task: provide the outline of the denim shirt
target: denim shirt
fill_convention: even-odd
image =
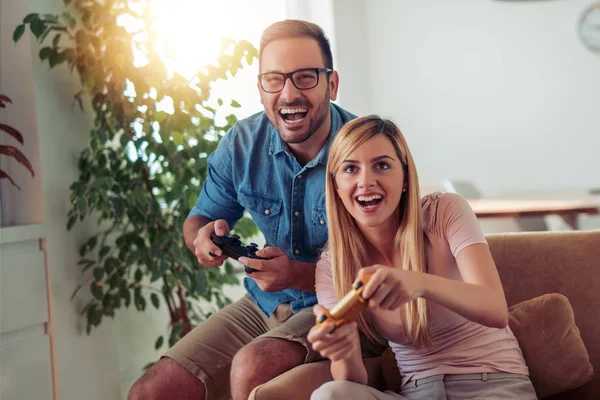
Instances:
[[[247,210],[265,238],[267,245],[280,248],[293,260],[315,263],[327,240],[327,222],[325,208],[325,174],[328,151],[333,137],[344,123],[356,117],[335,104],[331,104],[331,130],[326,144],[314,159],[302,167],[291,152],[263,111],[238,122],[225,135],[214,152],[208,158],[208,175],[196,204],[188,215],[201,215],[212,220],[225,219],[231,229]],[[316,304],[317,300],[315,293],[294,289],[287,289],[277,292],[263,292],[253,279],[246,277],[243,282],[247,292],[268,318],[281,303],[290,303],[294,312]]]

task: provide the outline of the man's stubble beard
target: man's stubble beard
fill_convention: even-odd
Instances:
[[[279,125],[279,120],[280,119],[276,119],[278,123],[276,127],[279,134],[283,141],[288,144],[299,144],[304,142],[311,138],[324,124],[330,111],[330,90],[328,86],[324,101],[320,103],[317,109],[317,113],[315,116],[316,119],[312,125],[309,120],[309,129],[300,137],[292,137],[282,134],[282,130]]]

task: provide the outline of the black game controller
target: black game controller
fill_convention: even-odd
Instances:
[[[212,242],[222,250],[223,255],[225,255],[236,260],[241,256],[256,259],[267,259],[254,255],[259,250],[257,244],[253,243],[247,246],[242,245],[239,235],[226,236],[220,237],[213,234],[211,237]],[[244,265],[245,272],[250,274],[258,270],[245,266]]]

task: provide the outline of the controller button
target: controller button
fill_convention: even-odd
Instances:
[[[318,323],[320,323],[324,322],[327,318],[327,316],[325,315],[321,315],[318,319]]]
[[[267,209],[264,211],[265,215],[269,215],[270,214],[270,210],[268,209]]]
[[[357,290],[363,286],[363,282],[360,281],[358,282],[354,285],[354,290]]]

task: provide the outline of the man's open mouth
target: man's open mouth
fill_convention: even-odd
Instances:
[[[296,108],[284,108],[279,110],[280,115],[286,122],[291,123],[297,123],[302,121],[306,116],[308,112],[308,108],[298,107]]]

